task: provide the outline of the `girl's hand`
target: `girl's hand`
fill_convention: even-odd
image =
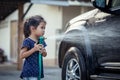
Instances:
[[[46,52],[45,48],[43,46],[40,51],[40,53],[42,53]]]
[[[45,57],[47,54],[46,50],[43,46],[42,49],[40,51],[41,54]]]
[[[44,46],[40,44],[36,44],[35,42],[34,46],[33,50],[34,48],[34,51],[41,51],[41,50],[43,47]]]

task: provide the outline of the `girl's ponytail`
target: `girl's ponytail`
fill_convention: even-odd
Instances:
[[[25,38],[28,38],[30,34],[29,22],[27,20],[24,24],[24,34]]]

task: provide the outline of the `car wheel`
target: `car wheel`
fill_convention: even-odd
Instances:
[[[62,71],[62,80],[86,80],[86,72],[85,63],[83,58],[82,55],[76,56],[74,54],[68,53],[65,57],[63,64]]]

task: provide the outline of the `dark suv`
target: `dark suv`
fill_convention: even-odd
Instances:
[[[62,68],[62,80],[89,80],[93,79],[98,80],[120,80],[120,0],[92,0],[93,5],[98,8],[83,14],[71,20],[67,25],[67,30],[66,30],[63,38],[60,44],[59,51],[59,67]]]

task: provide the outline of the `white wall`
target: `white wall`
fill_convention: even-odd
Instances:
[[[3,21],[0,23],[0,48],[3,48],[5,51],[5,56],[6,54],[9,61],[10,59],[10,51],[11,53],[10,48],[10,41],[11,43],[10,38],[10,29],[11,25],[10,27],[11,23],[12,20],[17,20],[18,18],[17,13],[18,15],[18,10],[15,11]],[[16,25],[16,27],[17,27],[17,26]]]
[[[8,22],[5,21],[1,23],[0,26],[0,48],[2,48],[5,52],[5,56],[6,54],[9,61],[10,59],[10,44],[9,46],[10,42],[10,28],[8,26]]]

